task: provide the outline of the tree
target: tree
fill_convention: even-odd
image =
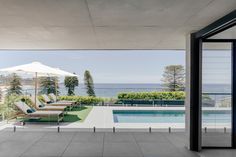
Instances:
[[[7,92],[7,95],[11,95],[13,94],[20,95],[22,94],[21,79],[19,76],[14,73],[11,77],[10,80],[10,86]]]
[[[57,77],[41,77],[39,78],[40,86],[41,90],[40,93],[45,94],[47,94],[54,93],[55,95],[59,93],[58,88],[59,90],[58,79]]]
[[[3,93],[2,94],[2,89],[0,87],[0,103],[2,101]]]
[[[79,85],[79,81],[77,77],[76,76],[72,76],[71,78],[71,76],[67,76],[66,78],[65,76],[64,83],[65,86],[68,90],[68,95],[70,96],[71,95],[75,95],[74,91],[75,87]]]
[[[164,85],[165,86],[167,87],[169,91],[179,91],[184,90],[185,77],[185,73],[184,68],[182,65],[168,65],[170,66],[166,66],[164,72],[162,81]]]
[[[14,117],[17,113],[18,110],[15,105],[15,102],[19,101],[22,96],[20,96],[17,94],[14,93],[10,95],[6,95],[5,100],[4,98],[4,102],[5,103],[1,104],[0,112],[3,113],[4,113],[4,118],[8,118],[6,119]]]
[[[94,86],[93,79],[89,71],[87,69],[84,74],[84,83],[86,86],[87,94],[90,96],[94,96],[95,98],[96,94],[95,96]]]

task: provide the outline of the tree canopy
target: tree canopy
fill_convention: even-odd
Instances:
[[[93,79],[89,71],[87,69],[84,74],[84,83],[86,87],[87,93],[89,96],[94,96],[95,98],[96,94],[95,96],[94,86]]]
[[[183,66],[181,65],[168,65],[170,66],[166,66],[164,71],[162,81],[164,86],[170,91],[180,91],[184,90],[185,80],[185,71]]]
[[[58,88],[59,90],[58,79],[57,77],[41,77],[39,78],[40,86],[40,93],[44,94],[48,94],[53,93],[56,95],[56,94],[58,95],[59,93]]]
[[[77,77],[75,76],[67,76],[66,78],[65,76],[64,83],[65,86],[68,90],[67,94],[68,96],[75,95],[74,91],[76,86],[80,85],[79,84],[79,81]]]
[[[17,94],[15,95],[20,95],[22,94],[22,90],[21,79],[18,75],[14,73],[10,78],[10,86],[7,92],[8,95]]]

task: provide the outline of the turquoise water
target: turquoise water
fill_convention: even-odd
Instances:
[[[113,114],[114,122],[117,123],[185,123],[185,112],[183,111],[178,111],[174,110],[170,111],[163,111],[143,110],[113,110]],[[230,123],[231,121],[231,115],[230,111],[203,111],[203,118],[202,116],[203,123]]]

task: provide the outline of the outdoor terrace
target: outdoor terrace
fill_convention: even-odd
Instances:
[[[187,136],[183,133],[142,133],[118,132],[114,133],[108,132],[95,132],[97,133],[89,132],[67,131],[63,131],[59,133],[55,131],[18,131],[14,132],[11,130],[4,130],[0,132],[0,156],[17,157],[24,157],[28,156],[33,157],[55,156],[80,157],[141,157],[152,157],[156,156],[167,157],[173,156],[178,157],[196,157],[200,156],[205,157],[214,157],[218,156],[231,157],[236,155],[236,150],[204,150],[200,153],[190,151],[186,148]]]

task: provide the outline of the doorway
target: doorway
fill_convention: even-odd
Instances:
[[[232,93],[232,43],[204,42],[202,49],[202,78],[201,111],[201,127],[202,125],[201,136],[202,138],[201,143],[202,147],[232,147]]]

